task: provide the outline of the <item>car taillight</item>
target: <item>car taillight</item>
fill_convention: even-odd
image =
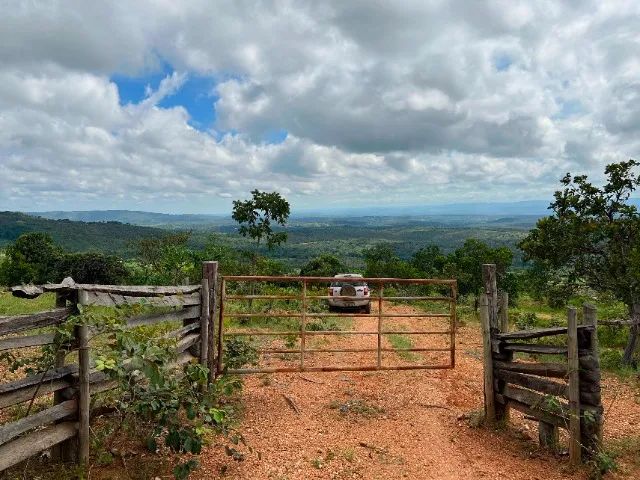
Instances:
[[[328,294],[329,296],[333,296],[333,290],[330,286],[328,289]]]
[[[365,286],[364,289],[364,295],[368,295],[369,294],[369,290],[367,286]]]

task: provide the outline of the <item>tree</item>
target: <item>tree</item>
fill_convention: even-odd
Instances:
[[[482,285],[482,264],[487,263],[491,263],[496,264],[496,275],[499,283],[505,278],[508,269],[511,265],[513,261],[513,252],[507,247],[492,248],[488,245],[481,241],[476,239],[467,239],[462,246],[447,256],[447,262],[443,269],[443,273],[447,276],[458,279],[458,290],[461,295],[471,294],[477,294]]]
[[[415,252],[411,261],[412,265],[426,278],[431,278],[440,276],[447,261],[446,255],[442,253],[440,247],[433,245],[428,245]]]
[[[606,182],[604,186],[598,187],[589,182],[586,175],[573,176],[569,173],[561,180],[562,190],[556,191],[550,207],[553,214],[538,221],[536,227],[518,244],[525,254],[525,260],[533,260],[542,268],[555,272],[562,271],[566,274],[561,277],[568,288],[574,289],[582,285],[599,292],[609,292],[627,305],[633,322],[623,358],[625,365],[631,365],[638,340],[640,316],[640,216],[635,206],[628,203],[631,194],[640,184],[637,168],[640,163],[632,159],[628,161],[608,165],[605,169]]]
[[[191,232],[181,232],[159,237],[152,237],[142,239],[135,243],[137,257],[142,266],[143,271],[138,276],[138,283],[165,285],[173,285],[180,284],[186,279],[199,279],[194,260],[194,252],[188,248],[188,242],[190,238]]]
[[[300,275],[302,276],[331,277],[339,273],[347,273],[347,266],[336,256],[329,254],[323,254],[317,257],[316,257],[311,260],[301,268]]]
[[[25,283],[41,284],[58,281],[56,267],[62,253],[62,249],[54,243],[50,235],[43,233],[27,233],[20,236],[15,242],[7,248],[5,257],[0,267],[0,278],[5,285],[13,285]]]
[[[285,226],[290,214],[290,204],[277,192],[262,192],[256,189],[251,192],[252,196],[251,200],[237,200],[233,202],[232,218],[239,224],[239,234],[245,237],[249,237],[256,242],[255,256],[263,239],[269,250],[287,240],[287,232],[274,232],[272,226],[274,222],[281,226]]]
[[[417,277],[417,272],[410,263],[404,260],[399,257],[391,244],[387,243],[379,243],[365,250],[363,254],[366,266],[365,277],[412,278]]]
[[[63,255],[59,261],[57,267],[57,272],[58,278],[72,277],[76,283],[113,284],[120,284],[124,282],[128,276],[128,272],[120,257],[94,252],[89,253],[72,253]]]

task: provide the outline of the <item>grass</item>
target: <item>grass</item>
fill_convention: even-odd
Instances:
[[[46,293],[34,299],[25,299],[13,297],[10,292],[0,292],[0,316],[5,316],[35,313],[46,310],[49,310],[55,307],[55,294],[51,293]]]
[[[405,335],[399,334],[390,334],[385,336],[394,349],[405,349],[413,347],[413,343],[410,337]],[[416,360],[417,356],[415,353],[407,351],[397,351],[396,354],[401,358],[408,361],[412,361]]]

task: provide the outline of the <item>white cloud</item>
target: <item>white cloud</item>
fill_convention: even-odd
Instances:
[[[282,190],[298,204],[413,202],[538,198],[549,194],[567,169],[599,175],[605,163],[639,155],[640,147],[640,4],[633,1],[599,2],[514,1],[402,2],[370,1],[328,2],[258,1],[100,3],[25,2],[17,4],[0,2],[0,125],[0,207],[22,209],[119,207],[203,211],[226,208],[231,200],[255,188]],[[184,107],[161,108],[160,101],[179,91],[191,75],[209,76],[217,80],[215,133],[192,129],[188,111]],[[123,105],[112,74],[142,76],[157,72],[164,61],[175,69],[138,104]],[[283,144],[269,145],[262,140],[272,131],[290,132]]]

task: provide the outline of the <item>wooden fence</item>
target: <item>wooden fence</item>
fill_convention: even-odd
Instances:
[[[0,352],[55,344],[55,333],[28,333],[34,330],[62,325],[70,316],[78,313],[78,305],[114,306],[140,304],[159,307],[174,307],[171,311],[163,313],[150,313],[127,318],[127,327],[134,327],[169,321],[181,321],[183,326],[165,335],[176,339],[176,366],[193,361],[198,361],[209,368],[210,376],[215,370],[213,344],[207,340],[214,337],[215,286],[217,279],[217,262],[203,262],[202,284],[183,286],[121,286],[76,284],[70,279],[55,285],[16,287],[12,289],[15,297],[34,298],[45,292],[56,292],[56,309],[35,314],[0,317]],[[89,459],[89,427],[91,395],[114,388],[116,384],[104,373],[92,368],[90,360],[89,329],[86,325],[76,326],[72,341],[58,350],[54,366],[46,371],[17,380],[0,384],[0,409],[27,402],[32,403],[37,397],[52,395],[51,406],[14,421],[0,425],[0,472],[50,448],[58,459],[87,464]],[[73,351],[78,351],[77,360],[67,364],[68,354]]]
[[[494,265],[483,265],[485,291],[480,300],[480,316],[483,334],[484,354],[484,391],[485,417],[489,423],[508,420],[510,407],[520,411],[530,418],[538,421],[539,440],[541,445],[556,449],[559,441],[558,428],[566,429],[569,434],[569,450],[570,462],[575,465],[598,451],[601,442],[602,416],[603,412],[600,389],[600,372],[597,333],[597,319],[595,307],[588,305],[583,306],[583,324],[578,325],[576,308],[569,308],[567,314],[567,326],[533,330],[509,331],[508,310],[508,298],[507,294],[499,295],[496,286]],[[514,354],[518,353],[566,359],[552,362],[526,361],[514,361]],[[546,343],[540,343],[539,339],[546,339]]]

